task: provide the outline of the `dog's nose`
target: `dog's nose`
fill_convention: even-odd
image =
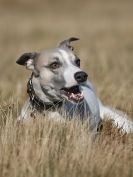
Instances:
[[[80,72],[76,72],[74,75],[75,80],[79,83],[84,82],[86,81],[88,76],[85,72],[81,71]]]

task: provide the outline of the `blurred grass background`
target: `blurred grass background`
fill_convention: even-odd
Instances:
[[[27,81],[30,75],[30,71],[26,71],[25,68],[20,66],[15,63],[18,57],[25,52],[38,51],[57,46],[59,42],[69,37],[79,37],[81,40],[74,44],[77,53],[81,59],[81,67],[89,74],[89,78],[95,86],[98,95],[104,103],[118,108],[124,111],[133,117],[133,24],[133,0],[127,0],[66,0],[68,1],[54,0],[0,0],[0,53],[1,57],[0,68],[0,113],[1,117],[0,132],[1,136],[0,141],[0,170],[1,176],[63,176],[93,176],[106,177],[119,176],[123,177],[128,176],[132,177],[133,172],[132,143],[131,139],[125,145],[115,139],[122,138],[109,132],[110,138],[104,137],[95,144],[95,148],[92,148],[92,144],[88,140],[88,135],[82,126],[71,123],[67,123],[66,125],[50,123],[45,120],[22,126],[18,126],[12,121],[16,119],[20,108],[24,102],[27,96],[26,91],[26,87]]]

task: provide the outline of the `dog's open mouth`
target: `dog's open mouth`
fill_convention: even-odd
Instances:
[[[81,92],[78,85],[68,88],[62,88],[61,90],[61,94],[66,98],[68,98],[66,99],[73,102],[77,102],[75,103],[80,102],[84,99],[83,92]]]

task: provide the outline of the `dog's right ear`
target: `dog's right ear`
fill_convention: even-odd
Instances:
[[[70,45],[71,42],[79,40],[80,39],[75,37],[71,37],[67,39],[61,42],[60,41],[59,47],[62,48],[68,48],[72,50],[73,52],[74,48]]]
[[[17,64],[26,66],[26,68],[30,70],[34,70],[34,63],[36,58],[38,57],[39,53],[35,52],[31,53],[25,53],[19,57],[17,61],[16,62]]]

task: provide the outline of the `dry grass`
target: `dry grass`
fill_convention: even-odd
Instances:
[[[133,81],[133,24],[132,20],[133,14],[132,8],[133,2],[128,0],[126,1],[84,1],[79,0],[75,1],[39,1],[35,0],[31,1],[21,0],[0,0],[0,51],[1,55],[0,72],[1,79],[0,82],[0,146],[0,177],[39,177],[44,176],[61,177],[65,176],[74,177],[114,177],[133,177],[133,135],[121,135],[117,129],[112,127],[108,121],[104,123],[102,133],[96,138],[95,143],[91,141],[87,128],[78,121],[67,121],[63,123],[54,122],[45,118],[31,121],[24,125],[16,123],[16,118],[26,97],[26,81],[30,73],[14,63],[21,53],[25,52],[42,50],[49,47],[55,47],[58,41],[70,36],[76,36],[81,38],[80,42],[76,44],[77,52],[82,60],[82,66],[89,74],[90,80],[92,80],[99,96],[107,104],[112,105],[126,112],[133,118],[133,93],[132,89]]]

